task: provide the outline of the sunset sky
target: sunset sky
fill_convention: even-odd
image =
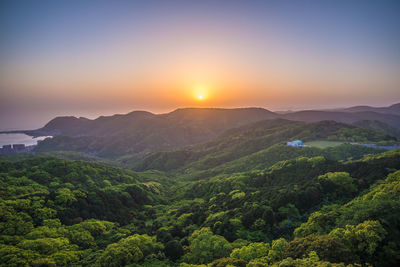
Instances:
[[[363,104],[382,106],[400,102],[400,1],[299,1],[257,1],[216,0],[212,1],[31,1],[13,1],[1,0],[0,8],[0,129],[21,129],[38,128],[56,115],[96,116],[127,112],[139,109],[157,113],[170,111],[179,107],[240,107],[255,106],[278,110],[347,106]]]

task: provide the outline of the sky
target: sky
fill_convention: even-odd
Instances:
[[[1,0],[0,5],[0,129],[31,129],[40,127],[55,116],[72,115],[92,118],[135,110],[147,110],[158,114],[184,107],[262,107],[272,110],[290,110],[344,107],[355,105],[385,106],[400,102],[400,5],[400,1],[337,0],[333,1],[267,0],[161,1],[111,1],[91,0],[47,1]]]

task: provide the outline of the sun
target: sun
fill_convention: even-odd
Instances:
[[[207,87],[206,87],[203,85],[199,86],[194,87],[193,93],[196,100],[198,101],[202,101],[206,100],[207,97],[208,99],[208,92]]]

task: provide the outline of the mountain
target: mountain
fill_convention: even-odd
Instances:
[[[239,126],[249,122],[278,117],[274,113],[264,109],[258,108],[225,109],[209,108],[197,109],[199,108],[186,108],[184,109],[178,109],[172,112],[164,114],[153,114],[149,112],[141,111],[136,111],[123,115],[119,114],[111,116],[102,116],[96,119],[92,120],[84,118],[68,117],[58,117],[52,120],[43,127],[35,131],[46,133],[57,133],[57,135],[80,136],[104,136],[139,132],[141,133],[155,130],[159,131],[168,128],[183,128],[189,130],[200,130],[202,135],[214,135],[230,128]]]
[[[382,133],[390,135],[396,137],[399,141],[400,139],[400,129],[395,128],[383,122],[376,120],[361,120],[363,121],[358,121],[353,123],[355,126],[372,130]]]
[[[272,164],[278,161],[301,155],[320,155],[324,153],[319,149],[307,148],[302,148],[299,155],[299,149],[286,148],[286,142],[295,139],[300,139],[304,141],[323,140],[328,140],[334,138],[334,140],[367,142],[390,141],[395,141],[394,137],[346,124],[333,121],[324,121],[313,123],[299,122],[279,119],[261,121],[249,124],[236,128],[228,130],[213,140],[200,144],[170,151],[160,151],[149,154],[142,159],[127,156],[120,159],[126,166],[139,171],[154,169],[165,171],[170,171],[177,170],[181,173],[189,173],[203,177],[205,175],[224,173],[230,162],[235,162],[235,166],[240,165],[238,162],[240,158],[248,156],[260,151],[265,151],[275,145],[280,144],[279,149],[272,150],[275,159],[271,160],[267,163]],[[196,171],[206,171],[204,174],[194,173]],[[247,162],[248,167],[255,165]],[[258,162],[255,157],[253,162]],[[355,156],[349,154],[345,154],[348,156]],[[352,150],[357,151],[358,147]],[[374,150],[364,150],[370,152]],[[264,166],[269,165],[265,162]],[[260,158],[259,154],[256,158]]]
[[[288,120],[308,122],[315,122],[327,120],[350,124],[368,120],[377,121],[388,126],[378,127],[381,132],[399,136],[394,129],[400,129],[400,115],[393,114],[399,110],[400,105],[396,104],[386,108],[356,107],[340,111],[328,111],[308,110],[279,114],[260,108],[244,108],[232,109],[210,108],[188,108],[178,109],[169,113],[161,114],[155,114],[144,111],[136,111],[122,115],[104,116],[91,120],[86,118],[66,117],[58,117],[50,121],[42,128],[31,131],[20,131],[32,135],[54,135],[54,138],[45,140],[38,145],[36,151],[41,152],[64,150],[82,152],[101,157],[115,158],[133,154],[147,154],[154,151],[169,150],[191,145],[207,142],[217,137],[225,131],[258,121],[281,118]],[[380,109],[390,110],[392,113],[375,112]],[[370,129],[379,130],[375,128],[364,127]]]
[[[380,113],[373,111],[352,112],[338,111],[327,111],[309,110],[304,111],[300,111],[281,115],[281,118],[292,120],[314,122],[325,120],[333,120],[338,122],[349,123],[353,123],[358,121],[367,120],[376,120],[387,124],[400,130],[400,115]]]
[[[157,115],[147,112],[138,111],[123,115],[117,115],[106,117],[100,117],[94,120],[66,117],[55,118],[42,128],[32,132],[31,134],[44,134],[59,133],[54,138],[43,141],[37,146],[37,151],[70,150],[84,152],[102,156],[113,157],[132,153],[139,153],[149,151],[172,149],[179,147],[203,142],[211,139],[228,129],[256,121],[275,118],[277,115],[267,110],[259,108],[227,109],[199,109],[190,108],[176,110],[170,113]]]
[[[400,103],[396,103],[398,104],[394,104],[388,107],[381,107],[361,106],[356,106],[348,108],[342,109],[338,109],[338,111],[351,112],[374,112],[388,114],[400,115]]]
[[[353,123],[357,121],[368,120],[376,120],[387,124],[396,128],[400,128],[400,103],[387,107],[378,108],[366,106],[358,106],[345,109],[332,110],[328,111],[310,110],[297,111],[297,112],[276,113],[260,108],[241,108],[233,109],[211,108],[183,108],[164,114],[155,114],[144,111],[134,111],[124,115],[119,114],[111,116],[102,116],[96,119],[92,120],[83,117],[78,118],[70,116],[66,117],[58,117],[50,121],[43,127],[37,130],[29,131],[30,134],[79,136],[105,136],[123,134],[145,134],[154,130],[161,131],[168,128],[180,128],[181,130],[194,131],[199,131],[198,137],[193,137],[193,143],[198,142],[196,138],[200,141],[207,140],[210,136],[213,137],[225,130],[256,121],[268,119],[279,118],[302,121],[313,122],[325,120],[332,120],[347,123]],[[190,134],[196,135],[196,132]]]

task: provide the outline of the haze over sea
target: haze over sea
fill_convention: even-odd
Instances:
[[[26,146],[35,145],[36,145],[38,141],[45,140],[43,139],[47,138],[51,136],[43,136],[34,138],[25,134],[0,134],[0,147],[4,146],[2,145],[19,144],[25,144]]]

